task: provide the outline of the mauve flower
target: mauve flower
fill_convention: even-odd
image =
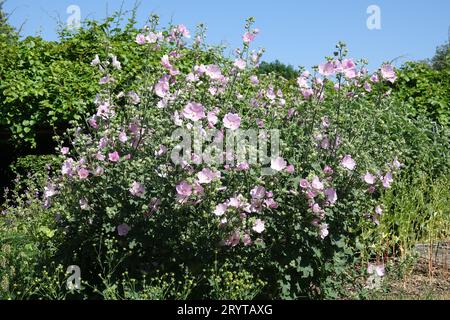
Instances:
[[[227,202],[227,205],[231,207],[239,208],[241,204],[240,200],[238,199],[239,198],[234,197],[230,198]]]
[[[108,142],[107,138],[103,137],[99,139],[98,147],[99,149],[103,149],[107,146]]]
[[[88,123],[92,128],[97,129],[98,129],[98,125],[96,119],[94,118],[90,118],[88,121]]]
[[[104,169],[102,167],[98,166],[94,172],[94,175],[98,176],[103,174],[104,173]]]
[[[144,34],[137,34],[135,41],[136,43],[141,45],[145,44],[146,40],[146,38]]]
[[[176,190],[179,196],[185,197],[189,197],[192,193],[192,185],[185,181],[182,181],[176,186]]]
[[[374,83],[377,83],[379,80],[378,76],[375,72],[370,78],[370,81]]]
[[[310,88],[303,88],[305,89],[301,89],[301,92],[304,98],[307,99],[311,97],[313,95],[314,91]]]
[[[155,94],[161,98],[164,98],[168,92],[170,88],[169,87],[169,77],[168,75],[164,75],[158,82],[155,86],[154,91],[155,89]]]
[[[61,149],[61,153],[62,155],[66,155],[68,154],[70,149],[67,147],[62,147]]]
[[[295,172],[295,169],[293,165],[291,164],[292,165],[288,165],[286,168],[286,172],[290,173],[291,174]]]
[[[114,82],[114,78],[112,78],[109,74],[101,78],[100,79],[98,83],[101,84],[106,84],[112,82]]]
[[[345,155],[341,161],[341,166],[349,170],[353,170],[355,167],[356,166],[356,162],[354,161],[350,155]]]
[[[240,70],[244,70],[246,66],[246,62],[242,59],[236,59],[233,65]]]
[[[381,207],[381,205],[380,207],[379,205],[375,207],[375,213],[380,216],[381,216],[383,211]]]
[[[248,43],[252,42],[255,38],[255,35],[253,33],[247,32],[242,36],[242,38],[244,43]]]
[[[237,170],[242,171],[249,170],[250,167],[248,163],[246,162],[241,162],[243,163],[239,163],[236,167]]]
[[[323,211],[319,204],[318,203],[314,203],[311,207],[311,209],[313,212],[314,213],[321,213]]]
[[[278,208],[278,204],[273,198],[269,198],[265,200],[264,201],[265,205],[269,208],[274,209]]]
[[[213,111],[211,111],[207,113],[207,118],[208,122],[212,125],[215,125],[218,121],[217,112]]]
[[[120,142],[125,143],[128,139],[128,138],[125,132],[120,132],[118,136],[119,141],[122,141]]]
[[[94,59],[91,61],[91,65],[94,66],[98,65],[99,63],[100,65],[100,60],[98,54],[96,54]]]
[[[81,180],[82,180],[86,179],[89,175],[89,171],[87,169],[83,168],[82,168],[78,170],[78,175]]]
[[[226,204],[218,204],[215,209],[213,213],[217,216],[222,216],[226,211],[228,207]]]
[[[251,238],[249,234],[245,233],[242,238],[242,240],[245,246],[251,245],[252,243],[252,242]]]
[[[393,168],[396,169],[400,169],[402,165],[398,160],[397,157],[395,157],[392,163]]]
[[[297,83],[300,89],[308,89],[309,87],[307,77],[301,76],[297,78]]]
[[[72,170],[73,162],[74,162],[72,158],[68,158],[63,164],[61,170],[62,175],[66,175],[71,176],[72,174]]]
[[[97,152],[95,156],[97,160],[102,161],[106,160],[105,159],[105,157],[102,153],[98,152]]]
[[[231,113],[227,113],[223,119],[223,121],[224,127],[229,129],[231,130],[235,130],[239,128],[241,123],[241,119],[239,115],[237,114]]]
[[[332,168],[330,166],[326,165],[323,170],[324,173],[328,175],[332,174],[334,172]]]
[[[270,99],[270,100],[274,100],[276,97],[276,93],[275,95],[274,89],[272,85],[270,85],[268,89],[267,89],[265,93],[266,97]]]
[[[259,80],[257,76],[255,75],[254,75],[250,77],[250,82],[254,85],[255,85],[259,84]]]
[[[394,68],[389,64],[383,64],[381,68],[381,74],[382,78],[392,83],[394,83],[397,78]]]
[[[181,24],[177,26],[177,31],[183,36],[187,38],[190,38],[190,33],[186,26],[182,24]]]
[[[321,145],[321,148],[326,150],[327,149],[329,148],[330,144],[329,140],[326,136],[321,142],[320,147]]]
[[[330,124],[330,122],[328,116],[325,116],[321,118],[322,123],[321,121],[321,123],[323,128],[328,128]]]
[[[158,150],[155,153],[155,155],[159,157],[167,153],[168,149],[166,146],[162,145],[160,145]]]
[[[211,182],[213,180],[218,177],[220,177],[220,172],[215,172],[208,168],[204,168],[204,169],[197,173],[198,183],[203,184],[207,184]]]
[[[309,182],[305,179],[300,179],[299,184],[301,188],[306,189],[310,187],[310,186]]]
[[[317,176],[316,176],[312,179],[311,186],[312,188],[316,190],[323,190],[324,186],[323,184]]]
[[[281,171],[285,169],[287,165],[287,163],[282,157],[278,157],[274,159],[271,159],[271,169],[275,170],[276,171]]]
[[[364,84],[364,88],[367,92],[371,92],[372,91],[372,87],[371,86],[369,82],[368,84],[367,80]]]
[[[343,63],[337,62],[336,65],[336,70],[342,73],[344,73],[345,77],[349,78],[350,79],[355,78],[357,75],[356,70],[356,66],[352,59],[345,59],[341,62]]]
[[[388,188],[389,188],[392,182],[393,182],[393,178],[391,173],[389,172],[385,174],[385,175],[382,179],[382,181],[383,187]]]
[[[190,102],[185,107],[183,111],[183,116],[186,118],[191,120],[195,122],[204,118],[205,118],[204,106],[198,103]]]
[[[48,184],[48,185],[44,187],[44,196],[45,198],[49,198],[57,194],[56,186],[52,184]]]
[[[109,107],[110,107],[109,103],[105,102],[103,102],[98,106],[96,115],[98,116],[106,119],[107,118],[111,115],[112,115],[112,109],[111,111]]]
[[[334,61],[328,61],[328,62],[324,64],[320,64],[318,69],[319,73],[325,76],[329,76],[334,74],[335,72],[335,66],[333,62]]]
[[[163,67],[167,69],[171,69],[172,67],[171,63],[170,63],[168,55],[163,55],[163,57],[161,59],[161,63]]]
[[[256,220],[252,228],[253,230],[254,231],[258,233],[262,233],[265,229],[265,225],[264,221],[263,221],[260,219],[256,219]]]
[[[117,151],[115,151],[113,152],[108,154],[108,159],[112,162],[118,162],[120,159],[120,157]]]
[[[219,66],[212,64],[205,67],[205,74],[213,80],[218,80],[222,79],[223,76],[219,67]]]
[[[117,227],[118,235],[121,236],[126,236],[129,232],[132,229],[125,223],[122,224]]]
[[[141,100],[140,99],[139,95],[134,91],[130,91],[127,96],[128,96],[129,100],[130,100],[131,104],[135,105],[139,104]]]
[[[366,183],[370,185],[373,185],[375,182],[376,177],[370,173],[368,171],[364,176],[363,178]]]
[[[326,190],[325,188],[324,194],[327,198],[327,200],[330,204],[334,204],[337,200],[337,194],[335,189],[333,188],[327,188]]]
[[[226,245],[233,247],[239,244],[240,239],[240,235],[239,231],[234,231],[225,242],[225,246]]]
[[[145,187],[140,183],[136,181],[134,181],[131,186],[129,190],[132,195],[138,197],[142,196],[145,192]]]
[[[329,233],[328,228],[328,224],[324,223],[323,222],[320,226],[320,231],[319,231],[321,239],[325,239],[328,235]]]
[[[255,186],[250,192],[251,197],[254,199],[263,199],[265,197],[266,191],[264,187],[262,186]]]

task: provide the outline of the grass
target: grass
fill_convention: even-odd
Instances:
[[[443,266],[436,266],[429,275],[428,261],[424,259],[419,259],[410,271],[401,276],[388,274],[384,280],[381,290],[373,293],[369,296],[369,299],[376,300],[450,300],[450,284],[449,269],[445,270]]]

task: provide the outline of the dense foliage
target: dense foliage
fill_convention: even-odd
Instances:
[[[148,53],[144,48],[130,44],[129,39],[139,31],[135,27],[134,13],[124,28],[117,27],[123,17],[118,15],[107,19],[101,23],[94,21],[86,21],[85,26],[75,33],[62,29],[60,33],[60,42],[46,41],[39,37],[28,37],[22,40],[10,42],[0,41],[0,54],[2,58],[0,62],[0,125],[9,128],[15,142],[36,147],[36,129],[41,128],[66,128],[71,120],[81,123],[86,112],[94,110],[92,100],[99,88],[99,83],[93,80],[97,73],[89,65],[93,55],[98,52],[107,50],[115,53],[123,62],[126,73],[119,81],[118,85],[125,90],[131,85],[137,75],[146,67],[142,64],[143,56]],[[147,57],[148,64],[155,66],[158,62],[158,57]],[[214,52],[198,52],[206,62]],[[189,57],[189,52],[186,52],[187,62],[192,61],[193,57]]]
[[[253,19],[247,20],[241,46],[233,59],[225,58],[219,49],[206,46],[201,26],[194,36],[183,24],[160,28],[154,15],[142,30],[135,29],[133,17],[124,29],[116,28],[111,17],[103,24],[92,22],[77,34],[65,34],[58,44],[31,37],[12,45],[1,45],[8,62],[17,64],[15,68],[2,64],[2,99],[6,122],[17,136],[32,142],[33,128],[39,123],[55,124],[75,119],[64,138],[58,138],[58,156],[45,164],[24,157],[14,167],[19,176],[16,186],[9,193],[0,218],[0,296],[4,298],[37,298],[174,299],[199,298],[230,299],[277,298],[287,299],[358,296],[371,286],[365,281],[381,278],[387,268],[385,251],[406,246],[407,223],[446,225],[448,196],[449,130],[432,121],[426,112],[412,113],[417,101],[410,101],[411,109],[389,90],[405,77],[386,62],[370,75],[363,63],[348,59],[346,45],[339,43],[331,57],[311,70],[301,70],[293,80],[276,72],[260,72],[261,51],[251,51],[250,47],[259,30],[252,28]],[[82,290],[67,290],[65,269],[71,265],[80,266],[84,282]],[[419,202],[414,212],[406,199],[415,195],[407,186],[417,186],[414,193],[433,185],[423,196],[433,200]],[[429,229],[422,228],[421,237],[429,236]]]

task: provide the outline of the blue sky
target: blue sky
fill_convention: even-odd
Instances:
[[[450,0],[343,0],[339,1],[321,0],[149,0],[142,0],[138,17],[141,26],[152,11],[160,15],[163,24],[171,20],[175,23],[183,23],[193,30],[197,23],[202,22],[208,26],[208,42],[214,44],[223,42],[234,48],[240,45],[243,26],[247,17],[252,16],[256,18],[256,26],[262,31],[254,43],[255,48],[263,47],[267,49],[263,60],[271,61],[277,59],[295,66],[302,65],[308,67],[320,63],[325,55],[331,55],[335,45],[340,39],[348,44],[351,58],[365,58],[369,60],[369,67],[374,68],[383,62],[400,57],[396,65],[404,61],[428,58],[434,54],[435,48],[448,40],[450,36]],[[81,18],[90,18],[101,19],[121,6],[123,0],[6,0],[4,9],[11,14],[10,23],[17,27],[23,24],[22,35],[35,35],[39,33],[46,39],[57,40],[56,31],[57,18],[66,21],[70,14],[66,12],[69,5],[78,5],[81,11]],[[366,23],[369,16],[366,11],[369,5],[376,5],[380,8],[381,18],[381,30],[368,30]],[[134,4],[135,0],[124,0],[124,7],[129,10]]]

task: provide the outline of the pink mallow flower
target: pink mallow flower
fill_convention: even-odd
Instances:
[[[132,195],[135,196],[139,197],[143,195],[145,192],[145,187],[140,183],[136,181],[134,181],[131,186],[129,190]]]
[[[302,189],[306,189],[310,187],[310,186],[309,182],[305,179],[300,179],[299,184]]]
[[[192,185],[185,181],[181,181],[176,187],[177,194],[182,197],[189,197],[192,193]]]
[[[316,175],[312,180],[311,185],[312,188],[319,191],[324,189],[324,185]]]
[[[330,204],[334,204],[337,200],[337,194],[335,189],[333,188],[327,188],[326,190],[325,188],[324,194],[327,198],[327,200]]]
[[[78,175],[81,180],[87,179],[89,175],[89,171],[86,169],[84,168],[82,168],[78,170]]]
[[[370,173],[368,172],[364,175],[363,179],[367,184],[372,185],[376,182],[375,181],[376,177]]]
[[[320,228],[319,232],[321,239],[325,239],[328,235],[329,233],[328,226],[329,228],[328,224],[324,223],[322,223],[321,225],[320,223]]]
[[[191,120],[195,122],[204,118],[205,118],[204,106],[198,103],[190,102],[185,107],[183,111],[183,116],[186,118]]]
[[[389,64],[383,64],[381,68],[381,74],[382,78],[392,83],[394,83],[397,78],[394,68]]]
[[[256,233],[262,233],[265,229],[265,222],[260,219],[256,219],[256,220],[252,228]]]
[[[198,183],[201,184],[208,184],[214,180],[216,178],[220,177],[220,172],[215,172],[208,168],[205,168],[201,170],[201,171],[197,173]]]
[[[223,119],[223,121],[224,127],[229,129],[231,130],[235,130],[239,128],[241,123],[241,119],[239,115],[237,114],[231,113],[227,113]]]
[[[262,186],[257,186],[250,191],[250,195],[251,195],[253,199],[263,199],[265,197],[266,193],[266,191],[264,187]]]
[[[287,166],[287,162],[281,157],[277,157],[277,158],[271,160],[271,169],[272,169],[279,172],[280,171],[284,170]]]
[[[252,243],[252,241],[250,235],[246,233],[246,234],[243,235],[242,240],[245,246],[251,245]]]
[[[169,85],[169,77],[168,75],[164,75],[158,82],[155,86],[154,91],[155,89],[155,94],[161,98],[164,98],[167,94],[168,93],[170,88]]]
[[[248,43],[252,42],[255,38],[255,35],[254,34],[250,32],[246,32],[243,36],[242,38],[244,43]]]
[[[237,69],[242,70],[244,70],[246,66],[246,62],[242,59],[236,59],[234,63],[234,65]]]
[[[70,149],[67,147],[62,147],[61,150],[60,149],[62,155],[67,155],[69,153]]]
[[[116,151],[113,152],[108,154],[108,157],[109,161],[114,162],[118,162],[120,159],[119,153]]]
[[[137,34],[135,41],[137,44],[141,45],[145,44],[146,40],[146,38],[144,34]]]
[[[214,213],[213,211],[214,215],[218,216],[222,216],[226,211],[228,207],[226,204],[222,203],[223,204],[218,204],[215,208]]]
[[[353,170],[355,167],[356,166],[356,162],[354,161],[350,155],[345,155],[341,161],[341,166],[349,170]]]
[[[392,182],[393,182],[393,178],[391,173],[389,172],[387,173],[383,176],[382,181],[383,187],[388,188],[389,188]]]

